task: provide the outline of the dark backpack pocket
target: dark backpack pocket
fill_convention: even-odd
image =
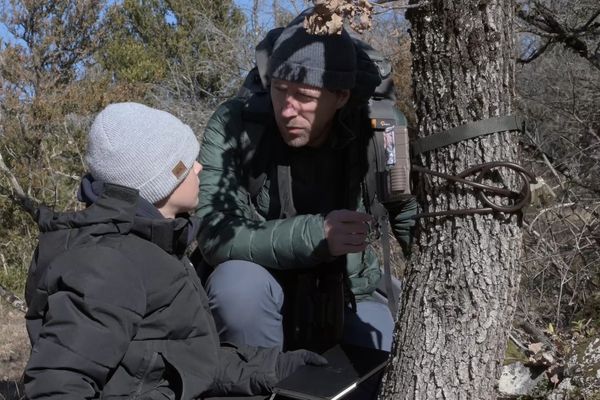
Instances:
[[[286,350],[292,350],[302,348],[318,352],[322,352],[340,342],[343,333],[345,300],[344,291],[344,274],[340,272],[330,272],[324,273],[320,271],[311,270],[295,273],[283,280],[282,285],[285,297],[283,313],[284,339],[284,346]]]

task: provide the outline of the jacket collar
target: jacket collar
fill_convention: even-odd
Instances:
[[[198,228],[197,218],[180,217],[173,219],[167,219],[160,216],[148,216],[147,212],[140,213],[140,206],[144,201],[140,198],[137,190],[117,185],[104,183],[97,197],[86,209],[77,212],[63,213],[56,213],[47,208],[41,208],[38,213],[38,224],[42,233],[68,229],[84,230],[92,235],[112,234],[126,234],[131,233],[151,242],[158,246],[168,253],[182,256],[188,244],[194,238]]]

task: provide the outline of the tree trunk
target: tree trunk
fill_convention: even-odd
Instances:
[[[519,280],[519,261],[522,249],[521,219],[519,215],[497,214],[426,218],[419,219],[416,234],[416,251],[407,270],[405,290],[402,297],[393,348],[393,359],[384,377],[380,394],[383,398],[414,399],[495,399],[495,390],[514,309]],[[412,25],[413,78],[418,124],[418,136],[423,137],[473,121],[511,114],[514,78],[513,41],[513,2],[508,0],[432,0],[426,6],[408,11],[407,16]],[[465,141],[426,153],[415,161],[435,171],[456,174],[479,163],[494,161],[518,161],[518,133],[504,132]],[[482,207],[469,187],[448,184],[445,180],[420,174],[416,188],[417,199],[425,212]],[[514,188],[521,184],[516,176],[502,170],[502,177],[492,176],[494,184]]]

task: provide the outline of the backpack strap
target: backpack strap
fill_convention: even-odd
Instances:
[[[293,198],[292,187],[291,170],[289,165],[283,165],[279,164],[277,167],[277,179],[279,196],[281,209],[280,218],[284,219],[296,216],[297,212],[294,205]]]
[[[385,135],[387,130],[405,129],[405,120],[400,119],[402,115],[397,112],[392,101],[374,101],[370,106],[370,116],[372,123],[371,127],[372,131],[368,140],[367,153],[369,165],[364,182],[363,194],[366,211],[372,215],[376,222],[376,226],[379,231],[383,256],[383,285],[392,317],[395,319],[397,315],[397,302],[399,295],[399,291],[393,283],[391,268],[391,256],[389,220],[389,215],[383,202],[386,191],[384,187],[389,179],[388,160],[389,155],[386,151]]]
[[[380,200],[378,194],[378,186],[377,182],[380,171],[385,168],[385,158],[383,142],[383,135],[377,134],[373,134],[369,141],[368,148],[368,156],[369,164],[364,186],[363,195],[366,211],[374,217],[376,227],[379,231],[383,256],[383,281],[389,308],[393,318],[395,319],[397,314],[397,301],[399,294],[395,289],[392,281],[391,266],[391,257],[389,223],[388,214],[387,210]]]
[[[381,230],[381,242],[383,257],[383,274],[384,286],[386,294],[388,307],[390,310],[393,319],[395,320],[397,315],[397,304],[399,293],[395,288],[392,278],[391,265],[391,259],[390,236],[388,213],[386,209],[381,202],[375,202],[371,210],[374,218],[375,218]]]
[[[268,95],[264,90],[260,92],[254,92],[246,100],[243,106],[242,113],[243,130],[245,131],[250,141],[249,150],[242,160],[242,169],[248,171],[247,189],[252,200],[258,195],[267,178],[267,167],[269,159],[269,154],[272,153],[272,141],[265,137],[265,133],[270,127],[270,123],[272,115],[270,99]]]

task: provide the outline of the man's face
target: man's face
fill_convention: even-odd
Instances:
[[[317,88],[312,86],[281,80],[273,79],[271,83],[271,97],[277,125],[285,143],[292,147],[301,147],[305,146],[318,147],[322,145],[329,135],[336,111],[347,103],[350,94],[350,90],[341,90],[333,92],[326,89]]]

